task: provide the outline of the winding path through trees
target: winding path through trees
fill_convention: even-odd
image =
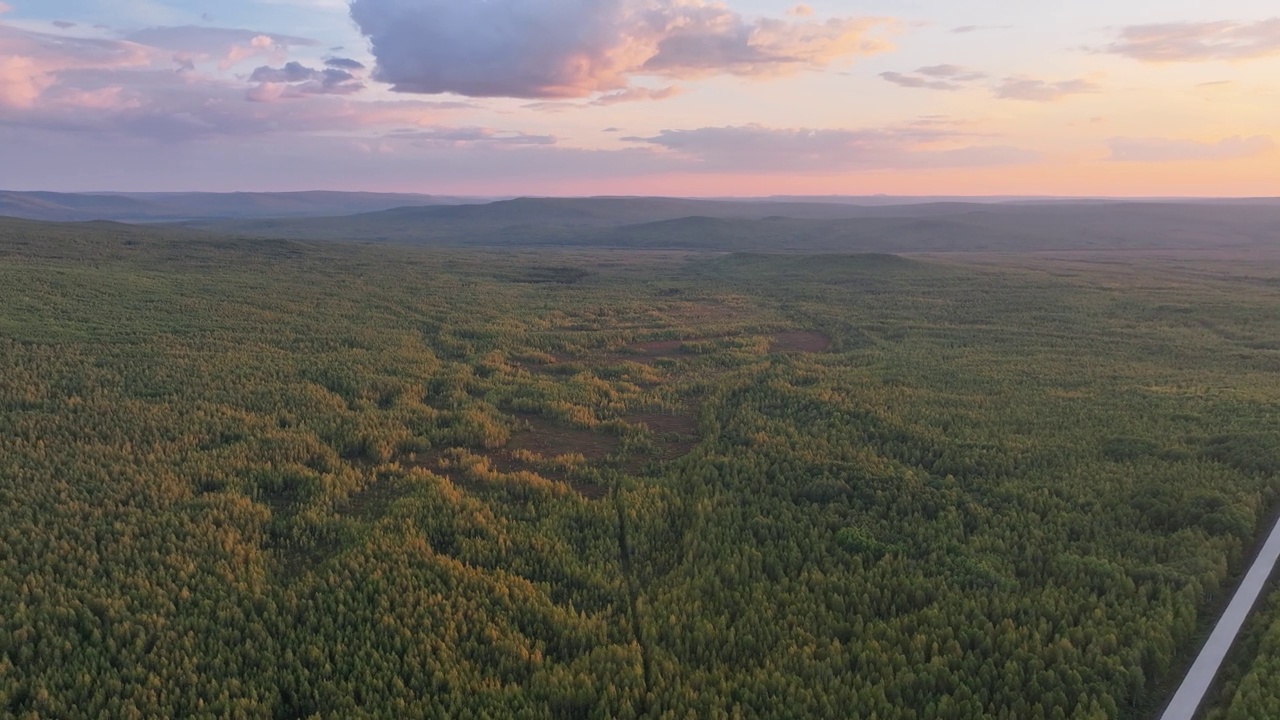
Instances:
[[[1280,520],[1278,520],[1258,555],[1192,666],[1161,717],[1161,720],[1193,720],[1220,668],[1262,592],[1280,557]]]

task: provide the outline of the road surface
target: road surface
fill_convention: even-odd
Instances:
[[[1264,588],[1280,557],[1280,520],[1278,520],[1258,555],[1189,671],[1161,717],[1161,720],[1192,720],[1219,671],[1220,667]]]

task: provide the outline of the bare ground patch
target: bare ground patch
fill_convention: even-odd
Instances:
[[[410,493],[411,488],[397,479],[389,477],[380,477],[362,490],[351,494],[334,509],[338,514],[367,522],[373,522],[383,517],[394,503]]]
[[[814,331],[791,331],[774,334],[771,338],[771,350],[775,352],[808,353],[820,353],[828,351],[833,343],[830,337],[822,333]]]
[[[654,434],[654,447],[652,456],[633,456],[624,464],[627,470],[634,473],[640,470],[647,461],[654,460],[668,461],[682,457],[692,451],[700,440],[696,411],[689,409],[675,413],[663,412],[637,413],[626,416],[624,420],[629,424],[644,426]]]
[[[621,441],[615,436],[567,426],[554,420],[532,415],[519,415],[527,427],[513,431],[508,447],[513,450],[525,450],[545,457],[578,454],[590,460],[600,460],[615,452]]]
[[[715,342],[715,338],[705,337],[676,340],[658,340],[635,343],[626,346],[619,351],[606,355],[604,359],[610,362],[621,362],[626,361],[649,365],[663,359],[673,359],[694,356],[696,352],[691,350],[691,346]]]

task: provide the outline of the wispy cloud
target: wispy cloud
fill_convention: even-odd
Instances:
[[[821,20],[799,14],[787,19],[766,18],[750,20],[719,3],[706,0],[495,0],[461,3],[450,0],[422,0],[413,4],[394,0],[352,0],[351,14],[370,42],[378,63],[374,77],[401,92],[434,94],[448,92],[477,97],[498,96],[537,99],[575,98],[628,89],[639,74],[684,79],[711,75],[766,76],[824,67],[837,60],[885,51],[889,46],[881,35],[893,25],[888,19],[836,18]]]
[[[952,64],[942,64],[930,66],[920,67],[912,73],[882,72],[879,76],[885,80],[903,87],[947,91],[954,91],[963,89],[971,83],[987,78],[987,74]]]
[[[126,34],[124,40],[160,49],[212,55],[222,55],[232,47],[249,45],[265,36],[272,46],[281,48],[318,46],[319,42],[308,38],[242,29],[193,26],[166,26],[146,28]]]
[[[524,105],[525,109],[554,112],[577,109],[588,107],[603,107],[626,103],[644,101],[659,101],[678,96],[684,92],[682,88],[675,86],[659,88],[632,87],[600,95],[589,101],[584,102],[562,101],[541,101]]]
[[[248,95],[249,99],[257,101],[273,101],[279,99],[295,99],[313,95],[350,95],[361,91],[366,87],[350,72],[337,68],[313,69],[295,61],[278,68],[267,66],[258,67],[250,76],[250,81],[258,84]]]
[[[505,131],[481,127],[434,127],[421,130],[394,132],[385,137],[390,140],[409,141],[420,146],[446,146],[459,147],[481,145],[496,147],[548,146],[557,144],[558,140],[555,136],[549,135],[531,134],[513,131]]]
[[[940,64],[921,67],[910,73],[894,72],[881,72],[880,77],[889,82],[906,88],[953,92],[962,90],[986,87],[997,99],[1043,102],[1051,102],[1076,94],[1097,92],[1101,89],[1094,81],[1082,78],[1053,81],[1023,76],[1015,76],[994,80],[986,73],[954,64]]]
[[[623,138],[629,142],[657,146],[691,162],[699,169],[712,171],[781,172],[785,171],[836,172],[857,170],[987,166],[1029,163],[1039,158],[1036,153],[1015,147],[972,144],[971,136],[931,123],[864,129],[829,129],[773,128],[756,125],[667,130],[653,136]]]
[[[367,67],[362,63],[353,59],[338,57],[330,57],[325,59],[325,63],[328,67],[350,71],[364,70]]]
[[[1049,81],[1025,77],[1008,77],[993,90],[998,98],[1036,102],[1053,102],[1073,95],[1099,92],[1100,87],[1094,82],[1084,78],[1055,81]]]
[[[1121,30],[1117,39],[1102,50],[1151,63],[1228,60],[1245,60],[1280,55],[1280,17],[1249,23],[1223,21],[1213,22],[1149,24],[1128,26]]]
[[[954,34],[967,34],[984,31],[1013,29],[1011,25],[964,25],[956,27],[950,31]]]
[[[1144,163],[1229,160],[1253,157],[1274,151],[1277,145],[1271,137],[1258,135],[1249,137],[1234,136],[1215,142],[1203,142],[1188,140],[1152,137],[1144,138],[1112,138],[1107,142],[1110,149],[1110,160],[1120,162],[1139,162]]]

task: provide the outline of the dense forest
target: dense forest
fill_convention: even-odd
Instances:
[[[264,717],[1057,719],[1148,718],[1174,684],[1280,500],[1280,264],[1111,254],[1105,257],[700,254],[695,252],[483,251],[216,238],[110,225],[71,227],[7,222],[0,236],[0,715],[22,718]],[[1213,713],[1231,719],[1273,716],[1280,701],[1280,601],[1269,601],[1250,647]]]

